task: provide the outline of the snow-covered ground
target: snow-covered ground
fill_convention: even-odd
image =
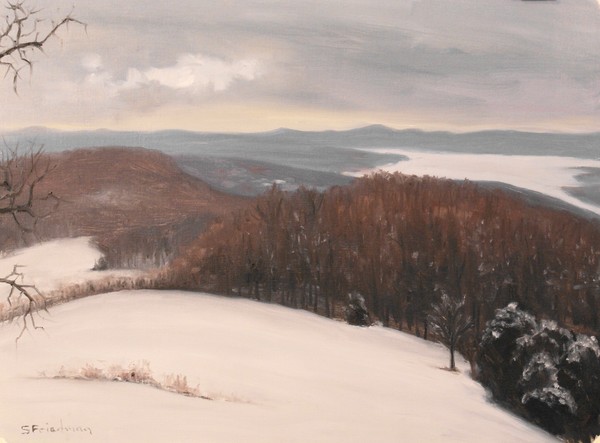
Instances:
[[[134,276],[140,274],[135,271],[123,270],[91,271],[95,264],[102,254],[93,244],[90,237],[77,237],[79,238],[61,239],[47,242],[27,248],[17,250],[0,257],[0,277],[4,277],[11,273],[16,264],[19,272],[23,274],[23,282],[27,284],[33,284],[42,291],[48,292],[59,288],[64,284],[73,284],[119,276]],[[2,302],[5,294],[7,294],[7,288],[0,285],[0,302]]]
[[[304,312],[247,300],[173,291],[126,291],[85,298],[52,308],[41,322],[46,330],[26,334],[15,347],[19,324],[0,325],[0,438],[10,442],[212,442],[401,442],[528,442],[557,441],[550,436],[488,402],[484,390],[467,376],[468,366],[462,361],[459,374],[440,369],[449,362],[444,347],[383,327],[359,328]],[[192,398],[140,385],[125,383],[41,378],[40,373],[55,374],[62,368],[75,371],[88,364],[103,368],[147,361],[157,380],[168,374],[180,374],[214,401]],[[46,255],[57,269],[73,257],[68,242],[52,242],[59,252]],[[28,251],[18,256],[24,264]]]
[[[578,187],[582,185],[575,177],[583,172],[580,168],[600,168],[600,160],[593,160],[570,157],[521,155],[472,154],[433,152],[425,152],[417,150],[391,148],[389,149],[369,149],[369,151],[385,154],[396,154],[406,156],[407,160],[400,161],[369,170],[365,170],[346,174],[354,176],[360,176],[381,170],[421,176],[425,175],[458,180],[468,179],[472,181],[497,181],[541,193],[564,201],[577,207],[600,214],[600,207],[580,200],[565,191],[564,187]]]

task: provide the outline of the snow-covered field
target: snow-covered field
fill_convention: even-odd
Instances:
[[[369,151],[385,154],[396,154],[405,156],[409,159],[388,164],[374,169],[347,174],[354,176],[360,176],[381,170],[421,176],[425,175],[458,180],[468,179],[472,181],[495,181],[538,192],[564,201],[577,207],[600,214],[600,207],[580,200],[565,191],[564,187],[577,187],[582,185],[575,177],[583,172],[580,168],[600,168],[600,160],[593,160],[570,157],[554,156],[471,154],[466,154],[435,152],[425,152],[417,150],[391,148],[389,149],[369,149]]]
[[[90,237],[80,237],[76,238],[55,240],[18,250],[0,257],[0,277],[7,276],[17,264],[18,271],[24,275],[23,282],[27,284],[34,284],[39,289],[46,292],[58,289],[65,284],[73,284],[119,276],[134,276],[140,274],[135,271],[121,270],[91,271],[95,264],[102,254],[92,243]],[[7,288],[0,285],[0,302],[4,301],[3,297],[7,292]]]
[[[26,334],[15,348],[19,325],[0,326],[0,437],[9,443],[18,442],[303,442],[529,442],[557,440],[488,402],[483,389],[468,377],[466,363],[460,363],[461,374],[439,369],[449,363],[444,347],[383,327],[358,328],[301,311],[246,300],[172,291],[126,291],[85,298],[52,308],[42,322],[46,330]],[[214,401],[192,398],[141,385],[112,382],[65,380],[40,377],[40,373],[55,374],[62,368],[73,371],[89,364],[106,368],[116,364],[124,366],[146,360],[157,379],[168,374],[180,374]],[[59,269],[61,259],[58,255],[51,259]],[[60,248],[69,257],[68,247]]]

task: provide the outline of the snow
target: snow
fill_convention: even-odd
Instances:
[[[566,359],[568,363],[581,362],[582,357],[586,351],[594,354],[600,358],[600,347],[596,338],[597,337],[579,334],[574,341],[570,343],[569,348],[567,351],[567,357]]]
[[[486,154],[467,154],[432,152],[425,152],[409,149],[383,148],[381,149],[368,149],[368,151],[386,154],[396,154],[406,156],[407,160],[392,163],[373,169],[350,173],[346,175],[360,176],[381,170],[389,172],[400,172],[407,175],[430,176],[459,180],[468,179],[472,181],[495,181],[538,192],[564,201],[577,207],[600,214],[600,206],[584,202],[566,192],[564,187],[580,187],[581,183],[575,178],[582,173],[581,168],[600,168],[600,160],[593,160],[559,156],[508,155]]]
[[[53,307],[41,322],[46,330],[28,333],[15,345],[19,324],[0,325],[0,437],[9,442],[212,442],[317,442],[329,443],[421,441],[442,442],[548,442],[557,440],[489,402],[482,387],[468,377],[468,364],[459,361],[460,374],[440,369],[448,364],[448,351],[441,346],[385,327],[355,327],[298,310],[242,299],[187,292],[142,290],[102,294]],[[156,379],[171,374],[183,375],[214,401],[186,397],[145,386],[126,383],[56,379],[40,376],[57,374],[61,367],[74,371],[88,364],[105,367],[147,361]],[[73,257],[66,242],[53,243],[62,252],[50,258],[57,269]],[[24,264],[28,251],[19,256]]]
[[[139,272],[124,270],[92,271],[93,266],[103,254],[93,245],[90,237],[80,237],[76,238],[59,239],[39,244],[28,248],[20,249],[0,257],[0,276],[4,277],[12,271],[15,265],[19,266],[18,271],[24,274],[24,283],[36,285],[39,290],[47,292],[57,289],[67,283],[73,284],[119,276],[135,276]],[[8,294],[7,288],[0,287],[0,297]]]
[[[540,402],[550,406],[557,403],[566,406],[571,414],[576,414],[577,409],[577,405],[570,392],[556,383],[551,386],[533,390],[525,394],[522,399],[522,403],[525,404],[531,400],[536,399]]]

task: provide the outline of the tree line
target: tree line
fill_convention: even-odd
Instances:
[[[493,318],[495,310],[514,302],[536,314],[582,331],[598,331],[600,324],[599,305],[600,227],[598,223],[567,211],[528,203],[514,193],[485,189],[469,181],[459,182],[434,178],[380,173],[357,180],[349,186],[331,188],[323,193],[303,187],[294,192],[285,192],[274,186],[245,209],[217,222],[188,246],[171,267],[168,278],[170,286],[205,290],[248,297],[314,311],[329,317],[340,316],[351,292],[361,293],[372,318],[386,325],[427,337],[428,331],[427,315],[444,293],[456,299],[465,298],[464,310],[473,320],[473,332],[479,336],[486,321]]]

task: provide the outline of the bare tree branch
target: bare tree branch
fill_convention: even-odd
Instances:
[[[51,165],[47,157],[43,156],[43,149],[31,145],[25,154],[19,153],[19,146],[12,148],[5,144],[4,150],[0,149],[0,219],[9,218],[15,224],[24,240],[26,234],[33,234],[37,240],[36,228],[38,221],[47,217],[57,209],[60,199],[51,192],[41,196],[37,192],[38,186],[56,166]],[[5,77],[11,76],[15,94],[22,69],[28,68],[31,73],[33,66],[33,55],[37,52],[43,52],[44,46],[52,37],[58,37],[59,30],[73,23],[86,28],[86,24],[73,17],[71,13],[64,16],[57,21],[47,21],[38,17],[40,10],[28,6],[25,0],[7,0],[5,8],[7,11],[4,20],[0,19],[0,65],[5,68]],[[36,325],[34,313],[47,307],[45,298],[35,285],[25,284],[23,274],[18,270],[19,266],[15,265],[11,273],[0,279],[0,285],[8,285],[10,289],[7,299],[8,305],[22,316],[23,325],[17,341],[31,325],[34,329],[44,329]],[[15,301],[18,305],[12,306]]]
[[[15,149],[7,147],[0,153],[0,200],[0,217],[9,214],[23,235],[28,234],[36,235],[35,230],[37,223],[57,210],[61,199],[51,192],[41,196],[37,192],[37,187],[56,167],[44,156],[42,147],[35,149],[32,145],[26,154],[20,154],[18,145]]]
[[[12,272],[4,277],[0,278],[0,284],[5,284],[9,286],[10,290],[6,300],[11,308],[17,311],[23,322],[20,332],[15,341],[17,342],[29,328],[30,326],[36,329],[43,329],[43,327],[37,325],[34,314],[40,310],[47,311],[46,300],[42,293],[38,289],[35,285],[27,284],[24,281],[24,274],[17,270],[22,266],[14,265]]]
[[[28,68],[31,73],[33,66],[33,60],[32,55],[36,52],[43,52],[43,48],[49,39],[57,36],[59,30],[64,27],[68,27],[72,23],[80,25],[86,28],[86,24],[73,17],[71,12],[57,21],[51,21],[49,26],[43,26],[46,21],[37,17],[40,10],[27,6],[25,0],[8,1],[6,8],[9,12],[5,17],[4,24],[0,26],[0,65],[5,68],[5,77],[12,76],[13,89],[17,94],[17,86],[20,79],[22,69]]]
[[[464,310],[465,298],[457,299],[453,299],[444,292],[439,303],[433,305],[428,320],[432,328],[434,334],[439,341],[448,347],[450,354],[450,370],[455,370],[455,358],[454,354],[457,346],[464,336],[472,327],[473,323],[469,317],[465,315]]]
[[[41,195],[38,191],[38,186],[56,166],[51,163],[48,157],[44,156],[42,148],[35,148],[32,144],[26,153],[20,154],[19,147],[0,149],[0,223],[7,217],[9,223],[14,223],[23,240],[27,234],[34,235],[38,241],[36,230],[38,222],[55,212],[61,200],[51,192]],[[15,312],[14,318],[22,318],[22,328],[17,338],[17,342],[29,328],[43,329],[36,324],[34,313],[46,309],[46,301],[43,295],[35,285],[25,283],[23,273],[19,271],[20,266],[15,265],[11,273],[0,279],[0,285],[8,285],[10,289],[6,300],[9,306]]]

